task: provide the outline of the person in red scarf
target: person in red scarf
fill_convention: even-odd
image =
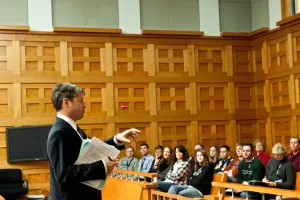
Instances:
[[[292,152],[287,155],[288,160],[292,163],[295,169],[295,172],[300,172],[300,139],[297,137],[292,137],[290,140],[290,147]]]
[[[262,140],[258,139],[254,141],[253,145],[255,149],[254,155],[253,156],[257,157],[264,165],[266,167],[270,159],[270,157],[265,151],[265,144]]]

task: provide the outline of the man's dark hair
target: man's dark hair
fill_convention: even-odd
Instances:
[[[228,151],[230,151],[230,147],[227,145],[223,145],[220,147],[220,151],[223,147],[224,148]]]
[[[244,142],[243,147],[246,146],[250,146],[251,150],[252,153],[254,148],[252,143],[245,143]]]
[[[74,97],[78,96],[81,93],[85,94],[84,89],[80,88],[80,87],[70,83],[57,83],[52,90],[51,100],[54,107],[56,111],[57,111],[61,110],[62,106],[63,99],[66,98],[70,100],[71,101],[73,101]]]
[[[141,142],[140,147],[144,146],[148,147],[146,148],[149,149],[149,145],[146,143],[142,143]]]

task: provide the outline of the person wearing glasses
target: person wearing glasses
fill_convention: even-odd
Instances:
[[[269,187],[273,187],[293,190],[295,186],[295,171],[292,163],[286,158],[287,150],[285,146],[281,143],[277,143],[272,147],[272,152],[274,156],[274,158],[270,159],[266,169],[266,176],[263,180],[263,182],[267,184]],[[272,195],[267,195],[266,199],[270,199],[275,197]]]
[[[126,157],[121,158],[118,165],[117,164],[117,169],[123,170],[138,171],[138,167],[139,161],[138,159],[134,157],[134,148],[131,146],[130,146],[126,148]],[[132,177],[132,175],[128,175],[128,178]]]

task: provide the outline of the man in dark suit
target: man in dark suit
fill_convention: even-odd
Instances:
[[[111,172],[118,163],[117,161],[103,160],[98,161],[91,164],[74,165],[74,164],[78,157],[82,143],[87,137],[86,135],[75,122],[83,118],[86,106],[83,100],[85,94],[83,89],[73,84],[67,83],[59,83],[53,88],[51,100],[57,112],[57,118],[50,131],[47,143],[47,153],[49,162],[50,174],[50,187],[49,200],[97,200],[101,199],[100,191],[81,183],[83,181],[99,179],[105,179],[107,174]],[[108,144],[113,145],[120,150],[125,148],[123,143],[130,142],[129,137],[138,140],[137,129],[129,129],[110,138],[105,141]]]

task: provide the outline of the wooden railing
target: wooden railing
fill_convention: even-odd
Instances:
[[[151,200],[160,199],[164,199],[164,200],[169,198],[171,200],[190,200],[194,199],[213,200],[219,200],[223,199],[224,193],[225,193],[224,189],[218,187],[214,187],[214,185],[211,190],[210,195],[204,195],[204,198],[191,198],[185,197],[178,195],[171,194],[155,190],[151,190]],[[227,180],[227,174],[214,174],[213,181],[218,182],[226,182]]]
[[[102,199],[112,199],[119,200],[117,199],[136,200],[150,200],[151,196],[151,190],[157,188],[157,184],[152,183],[153,178],[158,176],[156,173],[147,173],[131,171],[114,169],[112,174],[107,177],[105,186],[102,190]],[[138,177],[142,177],[140,176],[150,178],[151,182],[144,181],[140,181]]]
[[[296,175],[296,181],[295,190],[281,189],[277,188],[273,188],[261,186],[247,185],[235,183],[219,182],[215,182],[217,181],[212,182],[212,185],[217,187],[220,189],[228,188],[232,189],[236,189],[245,191],[247,196],[248,196],[248,192],[254,192],[261,193],[262,195],[262,199],[264,200],[265,198],[265,194],[269,194],[281,196],[285,196],[297,198],[300,198],[300,172],[297,172]],[[236,199],[238,198],[234,197],[234,192],[232,192],[232,196],[228,198],[229,197],[225,197],[224,199],[228,199],[232,198]]]

